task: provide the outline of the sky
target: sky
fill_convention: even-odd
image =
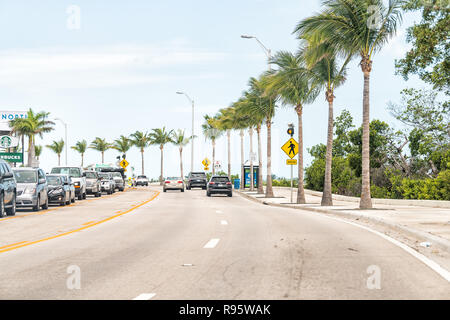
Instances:
[[[256,35],[273,53],[280,50],[296,51],[299,44],[292,32],[299,21],[320,10],[320,0],[293,0],[271,1],[266,0],[226,1],[137,0],[123,1],[91,0],[13,0],[0,0],[0,110],[22,110],[48,111],[52,119],[59,118],[68,123],[68,143],[70,147],[84,138],[90,143],[95,137],[105,138],[110,142],[122,135],[128,135],[136,131],[149,131],[153,128],[184,129],[188,135],[191,131],[191,105],[185,96],[177,95],[176,91],[186,92],[195,102],[195,135],[194,170],[203,170],[201,162],[205,157],[212,158],[211,144],[200,134],[204,114],[214,115],[219,109],[227,107],[247,88],[248,78],[257,76],[267,69],[266,55],[255,40],[241,39],[240,34]],[[380,52],[375,55],[371,80],[371,118],[395,123],[386,108],[389,102],[400,102],[400,90],[408,87],[420,87],[425,85],[413,77],[407,82],[395,75],[394,60],[403,57],[409,47],[405,40],[405,29],[421,18],[416,14],[407,14],[397,36]],[[350,63],[346,83],[335,91],[335,117],[344,109],[350,110],[356,125],[361,125],[363,77],[356,59]],[[312,161],[306,150],[314,145],[326,142],[327,118],[327,105],[322,93],[313,104],[304,107],[304,154],[306,166]],[[297,123],[297,117],[292,107],[279,107],[274,119],[272,143],[273,165],[272,172],[278,176],[289,176],[290,168],[284,164],[286,157],[279,148],[289,139],[286,132],[288,122]],[[160,151],[158,146],[151,146],[145,151],[146,175],[155,179],[160,173]],[[165,176],[179,175],[179,153],[175,146],[167,145],[165,149]],[[233,131],[232,146],[232,173],[238,173],[240,169],[239,133]],[[64,137],[64,125],[56,120],[55,130],[36,142],[42,146]],[[217,140],[216,156],[225,172],[227,164],[226,137]],[[41,159],[41,167],[48,171],[57,164],[57,155],[45,147]],[[126,156],[137,174],[141,173],[139,151],[133,147]],[[101,163],[101,154],[90,149],[85,156],[85,164]],[[68,165],[80,165],[80,155],[70,149],[68,153]],[[190,170],[190,145],[184,151],[185,173]],[[118,152],[106,151],[105,162],[115,163]],[[262,137],[265,155],[266,132],[264,127]],[[245,153],[249,152],[248,134],[246,136]],[[254,137],[254,151],[258,147]]]

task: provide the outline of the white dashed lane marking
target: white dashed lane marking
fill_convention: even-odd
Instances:
[[[153,298],[156,294],[152,293],[144,293],[140,295],[133,299],[134,300],[149,300]]]
[[[215,248],[220,241],[220,239],[212,239],[203,247],[206,249],[210,249]]]

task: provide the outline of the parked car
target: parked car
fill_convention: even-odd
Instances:
[[[165,192],[168,190],[179,190],[183,193],[185,189],[185,185],[183,180],[179,177],[169,177],[165,179],[163,187],[163,191]]]
[[[74,183],[75,187],[76,197],[77,195],[79,201],[80,200],[86,199],[86,193],[87,195],[86,186],[86,179],[83,175],[83,169],[80,167],[65,167],[59,166],[61,167],[54,167],[51,171],[52,174],[68,174],[71,178]]]
[[[70,191],[70,202],[73,203],[75,202],[76,196],[76,192],[74,183],[69,175],[65,174],[61,174],[58,176],[61,176],[63,180],[64,185],[65,184],[67,183],[69,187]],[[67,204],[69,204],[68,202]]]
[[[9,164],[5,160],[0,159],[0,217],[10,216],[14,216],[16,212],[16,200],[17,190],[16,183],[13,172]]]
[[[12,168],[17,186],[16,207],[31,207],[35,211],[39,211],[41,208],[45,210],[48,209],[49,202],[48,199],[48,187],[46,177],[44,172],[42,169],[36,168],[23,167],[21,168]]]
[[[226,176],[212,176],[208,184],[207,189],[207,196],[209,197],[213,194],[226,194],[230,197],[232,197],[232,184],[228,177]]]
[[[102,192],[106,192],[108,194],[113,194],[115,191],[115,183],[111,173],[103,172],[98,173],[99,176],[101,181],[101,190]]]
[[[207,185],[207,178],[205,173],[203,172],[190,172],[188,176],[187,182],[186,189],[190,190],[193,188],[201,188],[206,191]]]
[[[101,181],[97,172],[93,171],[86,171],[82,174],[86,179],[86,193],[95,195],[95,197],[101,197],[102,193],[101,186]]]
[[[125,182],[123,178],[121,173],[119,172],[113,172],[111,173],[115,183],[115,189],[117,189],[122,192],[125,190]]]
[[[137,177],[135,184],[137,186],[148,186],[149,184],[149,180],[145,175],[141,175]]]
[[[64,178],[64,175],[56,174],[47,175],[48,191],[48,198],[50,203],[56,203],[64,206],[71,203],[71,187],[69,181]]]

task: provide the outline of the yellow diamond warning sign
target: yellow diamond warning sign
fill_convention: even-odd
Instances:
[[[283,145],[281,149],[292,159],[298,154],[299,148],[298,144],[295,139],[291,138]]]
[[[129,162],[127,160],[123,159],[120,163],[120,166],[124,169],[125,169],[129,166]]]

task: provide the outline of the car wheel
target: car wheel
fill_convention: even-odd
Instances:
[[[80,193],[78,196],[78,200],[81,200],[79,201],[83,200],[83,195]]]
[[[33,207],[33,211],[37,212],[38,211],[41,209],[40,198],[40,196],[38,196],[36,206]]]
[[[15,194],[13,199],[12,206],[12,207],[8,209],[6,209],[6,215],[10,216],[14,216],[16,213],[16,196]]]
[[[66,201],[65,203],[66,205],[70,205],[71,201],[70,200],[70,194],[69,192],[69,197]]]
[[[209,192],[207,192],[207,196],[210,197],[211,197],[211,193]]]
[[[182,192],[186,191],[183,189],[185,188],[181,189],[181,193]]]
[[[6,212],[4,204],[4,196],[3,193],[0,197],[0,218],[6,217]]]
[[[232,192],[230,192],[229,194],[228,192],[228,197],[232,197]]]
[[[163,189],[163,192],[167,192],[167,190],[165,189]]]
[[[67,200],[66,202],[66,197],[64,194],[64,197],[61,202],[60,205],[62,206],[66,206]]]
[[[207,188],[206,187],[202,187],[202,190],[206,190]]]
[[[46,202],[42,205],[42,209],[47,210],[49,207],[49,201],[47,196]]]
[[[86,191],[83,195],[83,199],[86,199],[87,197]]]

